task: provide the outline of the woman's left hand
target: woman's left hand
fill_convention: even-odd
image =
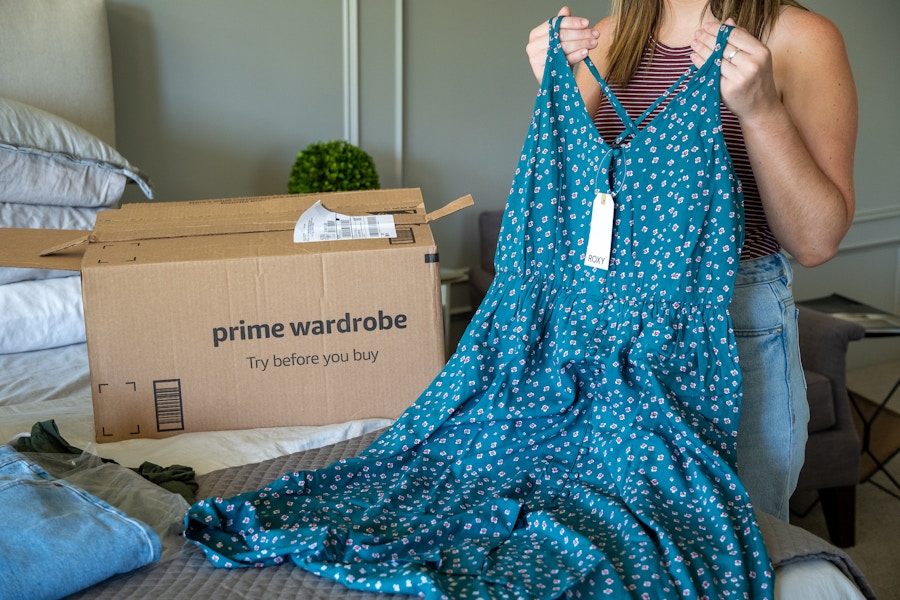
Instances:
[[[771,110],[775,104],[780,103],[780,95],[776,87],[773,70],[771,53],[767,47],[745,29],[737,27],[730,18],[725,24],[734,26],[722,55],[721,76],[721,93],[723,102],[739,119],[749,117],[758,112]],[[721,24],[712,22],[706,24],[696,32],[692,47],[693,51],[692,60],[697,67],[701,66],[713,52]]]

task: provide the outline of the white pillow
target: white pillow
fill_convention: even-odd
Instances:
[[[89,207],[108,207],[116,204],[121,198],[126,182],[130,180],[137,184],[148,198],[153,198],[150,180],[112,147],[80,127],[60,117],[29,105],[0,97],[0,202]]]
[[[24,281],[0,286],[0,355],[69,345],[85,341],[80,275],[36,281]]]

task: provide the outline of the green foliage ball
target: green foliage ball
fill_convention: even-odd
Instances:
[[[342,140],[313,143],[298,154],[292,169],[288,185],[288,192],[294,194],[379,189],[380,185],[374,161],[370,155],[354,145]]]

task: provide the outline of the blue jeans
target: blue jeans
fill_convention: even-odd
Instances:
[[[129,517],[117,509],[63,480],[54,478],[36,464],[7,445],[0,445],[0,505],[2,512],[0,519],[0,599],[39,598],[55,599],[71,594],[118,573],[125,573],[158,559],[161,551],[160,539],[147,525]]]
[[[809,413],[805,381],[800,360],[796,307],[792,295],[792,273],[790,265],[781,253],[766,257],[742,261],[738,270],[734,294],[730,309],[734,325],[743,380],[743,404],[739,423],[737,445],[738,474],[748,491],[754,508],[787,521],[789,517],[789,499],[795,488],[804,459]]]

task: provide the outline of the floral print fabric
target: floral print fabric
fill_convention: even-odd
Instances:
[[[623,114],[624,137],[611,143],[598,137],[558,43],[555,21],[546,71],[508,201],[496,255],[497,276],[450,361],[423,394],[377,441],[360,455],[319,470],[286,474],[262,489],[230,498],[212,498],[196,503],[186,515],[187,533],[218,567],[265,566],[290,562],[353,588],[434,598],[764,598],[772,595],[772,570],[746,492],[734,473],[741,383],[728,307],[741,247],[742,200],[722,135],[719,114],[719,64],[728,29],[723,28],[715,55],[671,90],[665,109],[642,128]],[[615,206],[609,271],[584,264],[593,204],[599,192],[611,193]]]

